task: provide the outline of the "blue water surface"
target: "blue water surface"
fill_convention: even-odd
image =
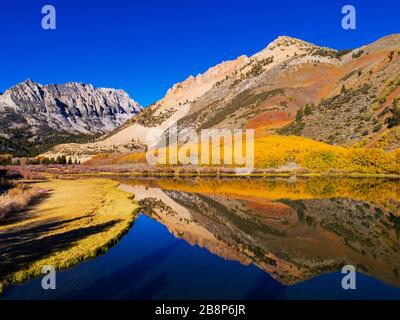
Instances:
[[[254,265],[245,266],[235,261],[228,261],[210,252],[206,249],[191,245],[185,241],[174,237],[165,226],[143,214],[138,217],[130,231],[119,242],[105,254],[64,271],[57,271],[56,290],[43,290],[41,286],[41,277],[11,287],[6,290],[1,299],[258,299],[278,300],[295,299],[400,299],[400,289],[389,286],[378,280],[360,273],[356,277],[357,290],[345,290],[340,286],[343,275],[339,272],[324,274],[291,286],[285,286]]]

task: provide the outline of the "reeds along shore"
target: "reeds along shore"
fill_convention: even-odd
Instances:
[[[6,220],[13,212],[17,212],[25,209],[36,200],[43,197],[47,194],[47,190],[42,188],[37,187],[19,183],[14,187],[7,191],[2,195],[0,197],[0,222]]]

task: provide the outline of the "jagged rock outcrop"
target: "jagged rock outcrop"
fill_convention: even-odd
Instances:
[[[129,97],[127,93],[121,90],[102,88],[95,88],[90,84],[74,83],[43,85],[27,80],[5,91],[0,97],[0,134],[2,152],[25,153],[35,153],[30,146],[35,146],[40,150],[48,146],[67,141],[81,140],[88,136],[92,136],[111,131],[118,127],[142,110],[141,106]]]

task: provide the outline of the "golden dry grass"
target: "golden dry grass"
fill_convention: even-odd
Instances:
[[[0,196],[0,222],[16,211],[22,210],[35,200],[46,195],[47,194],[47,190],[36,186],[30,187],[24,184],[17,184],[15,187],[9,190],[4,194]]]
[[[39,187],[49,190],[49,198],[37,206],[21,219],[10,225],[0,226],[0,232],[7,240],[7,234],[11,236],[18,232],[27,236],[21,237],[22,245],[15,238],[11,244],[20,250],[8,250],[9,254],[2,257],[4,261],[0,261],[0,293],[8,284],[22,281],[40,274],[44,265],[51,265],[58,269],[67,268],[85,259],[91,258],[104,252],[120,238],[129,228],[134,220],[136,211],[138,207],[133,201],[131,195],[118,189],[118,183],[107,179],[84,179],[80,180],[53,180],[36,184]],[[47,252],[31,252],[35,249],[30,247],[30,251],[24,252],[23,242],[30,244],[33,240]],[[5,249],[0,242],[0,253]],[[44,232],[33,232],[40,229],[47,230]],[[32,260],[25,258],[30,255],[34,256]]]

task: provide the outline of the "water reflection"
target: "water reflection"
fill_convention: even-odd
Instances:
[[[145,213],[163,224],[176,236],[192,244],[196,244],[223,258],[238,261],[245,265],[254,264],[267,272],[283,284],[292,285],[322,274],[339,270],[343,264],[352,264],[361,272],[379,279],[392,286],[400,286],[400,250],[399,246],[400,226],[400,187],[397,180],[381,179],[348,179],[316,178],[291,181],[284,179],[206,179],[174,180],[168,179],[121,179],[121,188],[134,193]]]

